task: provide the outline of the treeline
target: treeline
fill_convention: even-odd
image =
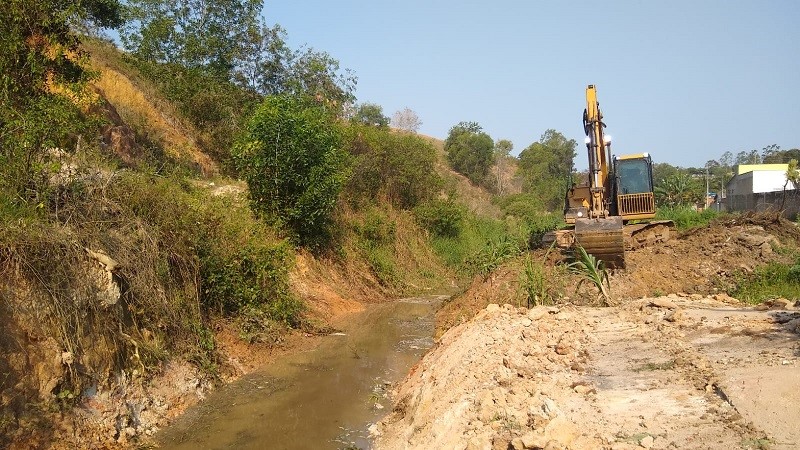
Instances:
[[[765,146],[762,150],[741,151],[734,155],[730,150],[722,153],[719,158],[709,160],[703,167],[691,167],[685,168],[671,165],[667,163],[654,163],[653,175],[657,204],[661,206],[687,206],[703,202],[707,186],[710,193],[720,195],[724,192],[726,184],[736,175],[736,166],[747,164],[788,164],[793,160],[800,161],[800,149],[794,149],[782,150],[777,144]]]

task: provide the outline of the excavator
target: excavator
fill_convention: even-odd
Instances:
[[[611,138],[604,134],[605,125],[594,85],[586,87],[586,108],[583,114],[583,125],[586,136],[585,140],[589,163],[588,183],[584,185],[574,185],[566,192],[564,218],[570,228],[549,233],[544,238],[544,245],[551,245],[554,241],[558,247],[569,248],[580,245],[590,254],[605,262],[607,268],[625,268],[625,251],[668,240],[675,229],[672,221],[655,221],[655,206],[653,190],[652,159],[648,153],[644,153],[611,157]]]

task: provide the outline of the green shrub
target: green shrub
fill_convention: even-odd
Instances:
[[[688,206],[677,206],[671,207],[665,206],[657,209],[656,220],[672,220],[678,230],[684,230],[695,227],[708,225],[714,219],[718,217],[720,213],[710,208],[699,212]]]
[[[346,187],[348,201],[355,205],[365,202],[374,203],[381,200],[399,208],[412,208],[423,202],[430,200],[439,189],[442,183],[435,169],[436,159],[436,149],[421,137],[412,134],[398,133],[374,127],[353,125],[347,129],[347,149],[354,159],[353,166],[353,174]]]
[[[444,200],[436,199],[419,206],[414,209],[414,213],[417,220],[423,228],[427,230],[435,237],[453,238],[457,236],[461,233],[466,212],[465,208],[451,199]]]
[[[752,274],[740,274],[735,287],[730,294],[736,298],[751,303],[759,303],[765,300],[781,297],[789,299],[800,299],[800,259],[792,265],[783,264],[774,262],[764,266],[756,268]]]
[[[349,175],[346,153],[341,149],[341,133],[333,112],[312,99],[284,95],[267,97],[257,109],[248,124],[245,136],[233,150],[237,170],[248,183],[252,209],[261,217],[273,223],[285,224],[301,244],[313,248],[318,248],[329,243],[331,236],[332,212],[341,189]]]

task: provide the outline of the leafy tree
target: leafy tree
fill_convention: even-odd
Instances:
[[[41,0],[37,1],[17,0],[6,0],[0,8],[0,100],[0,188],[13,196],[36,196],[49,161],[49,149],[58,148],[69,150],[77,137],[91,126],[85,113],[95,98],[86,87],[92,75],[85,67],[85,56],[80,48],[79,38],[72,30],[73,24],[88,22],[100,27],[115,27],[121,25],[120,6],[116,0]]]
[[[285,224],[296,236],[300,244],[315,248],[325,245],[330,237],[331,216],[339,193],[349,174],[346,151],[342,150],[342,138],[341,131],[336,121],[334,111],[312,98],[285,95],[267,97],[257,109],[248,124],[245,136],[234,148],[234,158],[240,174],[248,183],[252,208],[261,217],[280,224]]]
[[[779,210],[781,214],[783,213],[786,201],[787,189],[790,182],[795,190],[800,189],[800,170],[798,167],[798,160],[793,159],[789,161],[786,173],[786,181],[783,187],[783,192],[781,206]]]
[[[383,110],[381,106],[373,103],[362,103],[357,108],[352,120],[359,123],[369,126],[374,126],[382,128],[388,127],[389,123],[389,118],[383,115]]]
[[[653,188],[656,197],[656,201],[659,206],[666,206],[670,207],[690,205],[702,201],[703,197],[704,186],[701,186],[698,180],[692,177],[689,173],[684,170],[680,170],[669,176]]]
[[[248,42],[248,33],[256,26],[263,0],[127,0],[128,24],[119,32],[123,45],[138,58],[148,62],[176,64],[188,68],[202,67],[217,74],[228,75],[242,52],[243,43]]]
[[[566,190],[568,189],[573,170],[573,162],[576,155],[577,144],[575,140],[567,138],[557,131],[549,129],[541,136],[539,141],[532,144],[521,152],[519,156],[519,168],[524,181],[524,192],[535,193],[541,197],[546,207],[551,210],[559,209],[563,204],[563,200]]]
[[[422,123],[416,113],[407,107],[402,110],[395,112],[392,118],[391,123],[394,128],[415,133],[418,131]]]
[[[294,57],[294,52],[286,45],[286,32],[279,24],[271,27],[261,22],[249,25],[246,31],[247,38],[242,43],[241,52],[236,64],[233,77],[237,85],[261,95],[275,95],[285,91],[290,77],[289,68]]]
[[[479,124],[472,122],[461,122],[450,129],[449,133],[444,146],[449,163],[454,170],[464,175],[474,184],[484,184],[493,162],[493,154],[494,144],[490,136],[483,131]]]
[[[363,200],[373,201],[382,200],[400,208],[412,208],[432,198],[441,187],[441,180],[436,171],[436,150],[430,143],[418,136],[360,125],[354,125],[349,130],[348,148],[354,158],[353,167],[353,174],[347,185],[347,197],[354,205]]]

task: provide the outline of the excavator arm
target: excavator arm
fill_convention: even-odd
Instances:
[[[611,267],[624,267],[624,250],[623,221],[621,217],[611,215],[609,211],[612,199],[612,181],[610,177],[610,140],[604,134],[602,116],[594,85],[589,85],[586,90],[586,105],[583,120],[589,164],[589,187],[587,217],[576,217],[575,222],[575,241],[591,254],[604,261]]]

